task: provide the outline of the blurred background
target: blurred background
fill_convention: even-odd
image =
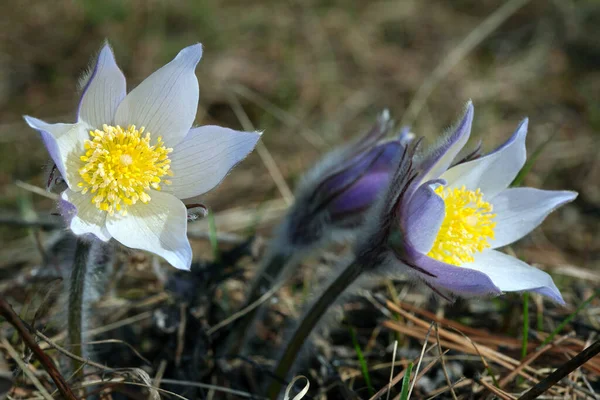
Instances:
[[[325,152],[365,131],[384,108],[389,109],[392,117],[431,143],[457,117],[466,101],[472,98],[476,110],[471,144],[481,140],[486,151],[506,140],[524,116],[529,118],[528,153],[539,155],[524,183],[528,186],[579,191],[579,199],[551,215],[545,224],[515,248],[519,256],[552,272],[568,303],[577,302],[600,284],[600,2],[594,0],[455,0],[390,0],[368,1],[325,0],[257,1],[224,0],[182,1],[4,0],[0,17],[0,272],[4,289],[14,284],[13,277],[41,261],[26,220],[53,221],[54,203],[26,184],[45,188],[44,167],[50,160],[37,133],[26,126],[21,116],[27,114],[52,122],[73,122],[79,95],[78,80],[106,39],[110,42],[130,89],[172,58],[182,47],[201,41],[205,52],[197,70],[200,87],[200,102],[196,123],[265,130],[262,147],[240,164],[220,186],[206,197],[206,204],[215,211],[218,232],[243,235],[252,229],[267,234],[285,206],[297,178]],[[198,239],[196,258],[211,258],[210,246]],[[205,220],[189,226],[200,238],[207,229]]]
[[[204,45],[204,56],[197,70],[201,93],[197,124],[214,123],[241,129],[233,104],[238,101],[254,127],[266,131],[262,141],[288,186],[293,188],[295,179],[322,153],[364,131],[382,109],[388,108],[395,119],[411,126],[413,132],[432,139],[455,119],[468,99],[472,99],[476,109],[472,142],[482,139],[485,150],[493,148],[509,136],[523,117],[530,117],[529,154],[551,138],[526,181],[531,186],[577,190],[581,194],[576,203],[561,210],[553,219],[562,221],[556,230],[551,222],[545,225],[553,244],[569,252],[569,263],[600,263],[597,221],[600,198],[600,167],[597,129],[600,125],[600,4],[596,1],[518,1],[505,22],[491,33],[481,32],[481,24],[507,2],[498,0],[470,1],[273,1],[248,2],[242,1],[43,1],[7,0],[0,18],[0,202],[2,214],[18,212],[19,198],[30,196],[40,214],[52,210],[52,202],[14,186],[15,179],[43,187],[42,168],[49,160],[36,132],[26,127],[21,116],[26,113],[52,122],[73,121],[78,97],[78,79],[90,64],[105,39],[111,42],[130,89],[169,60],[183,47],[199,41]],[[281,192],[258,153],[250,156],[206,201],[217,211],[282,197]],[[461,57],[453,68],[438,78],[432,74],[470,35],[481,43]],[[19,236],[19,231],[2,229],[3,240]],[[407,110],[424,84],[432,89],[420,94],[408,115]]]

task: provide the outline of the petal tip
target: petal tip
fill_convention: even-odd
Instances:
[[[184,57],[189,58],[190,62],[197,64],[201,60],[203,53],[203,47],[201,43],[197,43],[186,47],[180,51],[176,58]]]
[[[521,135],[525,136],[527,134],[528,128],[529,118],[527,117],[525,117],[520,123],[517,129],[517,135]]]
[[[34,117],[32,117],[28,115],[23,115],[23,118],[25,121],[31,128],[36,129],[40,129],[38,126],[41,121],[38,119]]]
[[[574,201],[577,197],[578,197],[579,193],[575,191],[564,191],[566,200],[565,203]]]

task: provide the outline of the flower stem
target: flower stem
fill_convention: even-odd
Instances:
[[[329,308],[350,285],[361,275],[362,269],[360,265],[354,260],[347,266],[344,269],[338,277],[328,286],[317,300],[311,307],[295,331],[284,352],[279,361],[274,373],[280,380],[272,382],[267,391],[268,397],[273,400],[276,399],[281,389],[281,380],[285,379],[301,348],[314,328]]]
[[[74,262],[70,278],[70,282],[68,302],[68,334],[69,342],[73,347],[73,353],[79,357],[82,357],[83,351],[83,334],[84,296],[86,277],[88,270],[88,258],[91,246],[89,239],[77,239]],[[73,361],[73,368],[76,372],[76,377],[83,378],[83,372],[82,363],[78,361]]]

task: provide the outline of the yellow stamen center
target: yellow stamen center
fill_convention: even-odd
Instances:
[[[464,186],[459,189],[446,188],[440,186],[434,190],[445,202],[445,216],[431,250],[427,255],[440,261],[457,266],[474,261],[474,254],[490,247],[489,240],[494,240],[494,229],[496,224],[493,220],[496,215],[492,213],[492,205],[483,200],[483,195],[479,189],[475,191],[466,190]]]
[[[157,138],[154,145],[150,145],[151,135],[147,131],[143,137],[144,127],[137,129],[133,124],[124,129],[119,126],[109,126],[105,124],[101,130],[89,131],[91,140],[86,140],[84,145],[85,154],[79,158],[85,163],[79,170],[82,181],[77,184],[83,194],[89,193],[93,194],[91,201],[96,207],[113,215],[116,210],[125,216],[127,212],[126,207],[140,201],[147,204],[151,199],[149,193],[150,189],[161,190],[160,182],[170,185],[171,181],[160,179],[165,175],[172,176],[168,154],[172,152],[173,148],[166,148],[161,137]]]

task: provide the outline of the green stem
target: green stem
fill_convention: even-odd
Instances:
[[[281,381],[285,379],[301,348],[314,328],[329,308],[350,285],[361,275],[362,269],[360,265],[355,260],[350,263],[334,281],[329,285],[313,305],[295,330],[293,335],[279,361],[274,373],[280,380],[273,381],[269,387],[267,392],[270,399],[276,399],[281,389]]]
[[[523,319],[522,340],[521,359],[526,358],[527,354],[528,347],[529,327],[529,292],[524,292],[523,295]]]
[[[82,357],[83,351],[83,335],[84,295],[86,278],[88,271],[88,258],[91,246],[90,240],[78,239],[76,246],[74,262],[71,274],[68,302],[68,333],[69,343],[73,346],[72,352],[79,357]],[[83,369],[80,361],[74,361],[73,370],[78,371],[76,375],[79,378],[83,378]]]

